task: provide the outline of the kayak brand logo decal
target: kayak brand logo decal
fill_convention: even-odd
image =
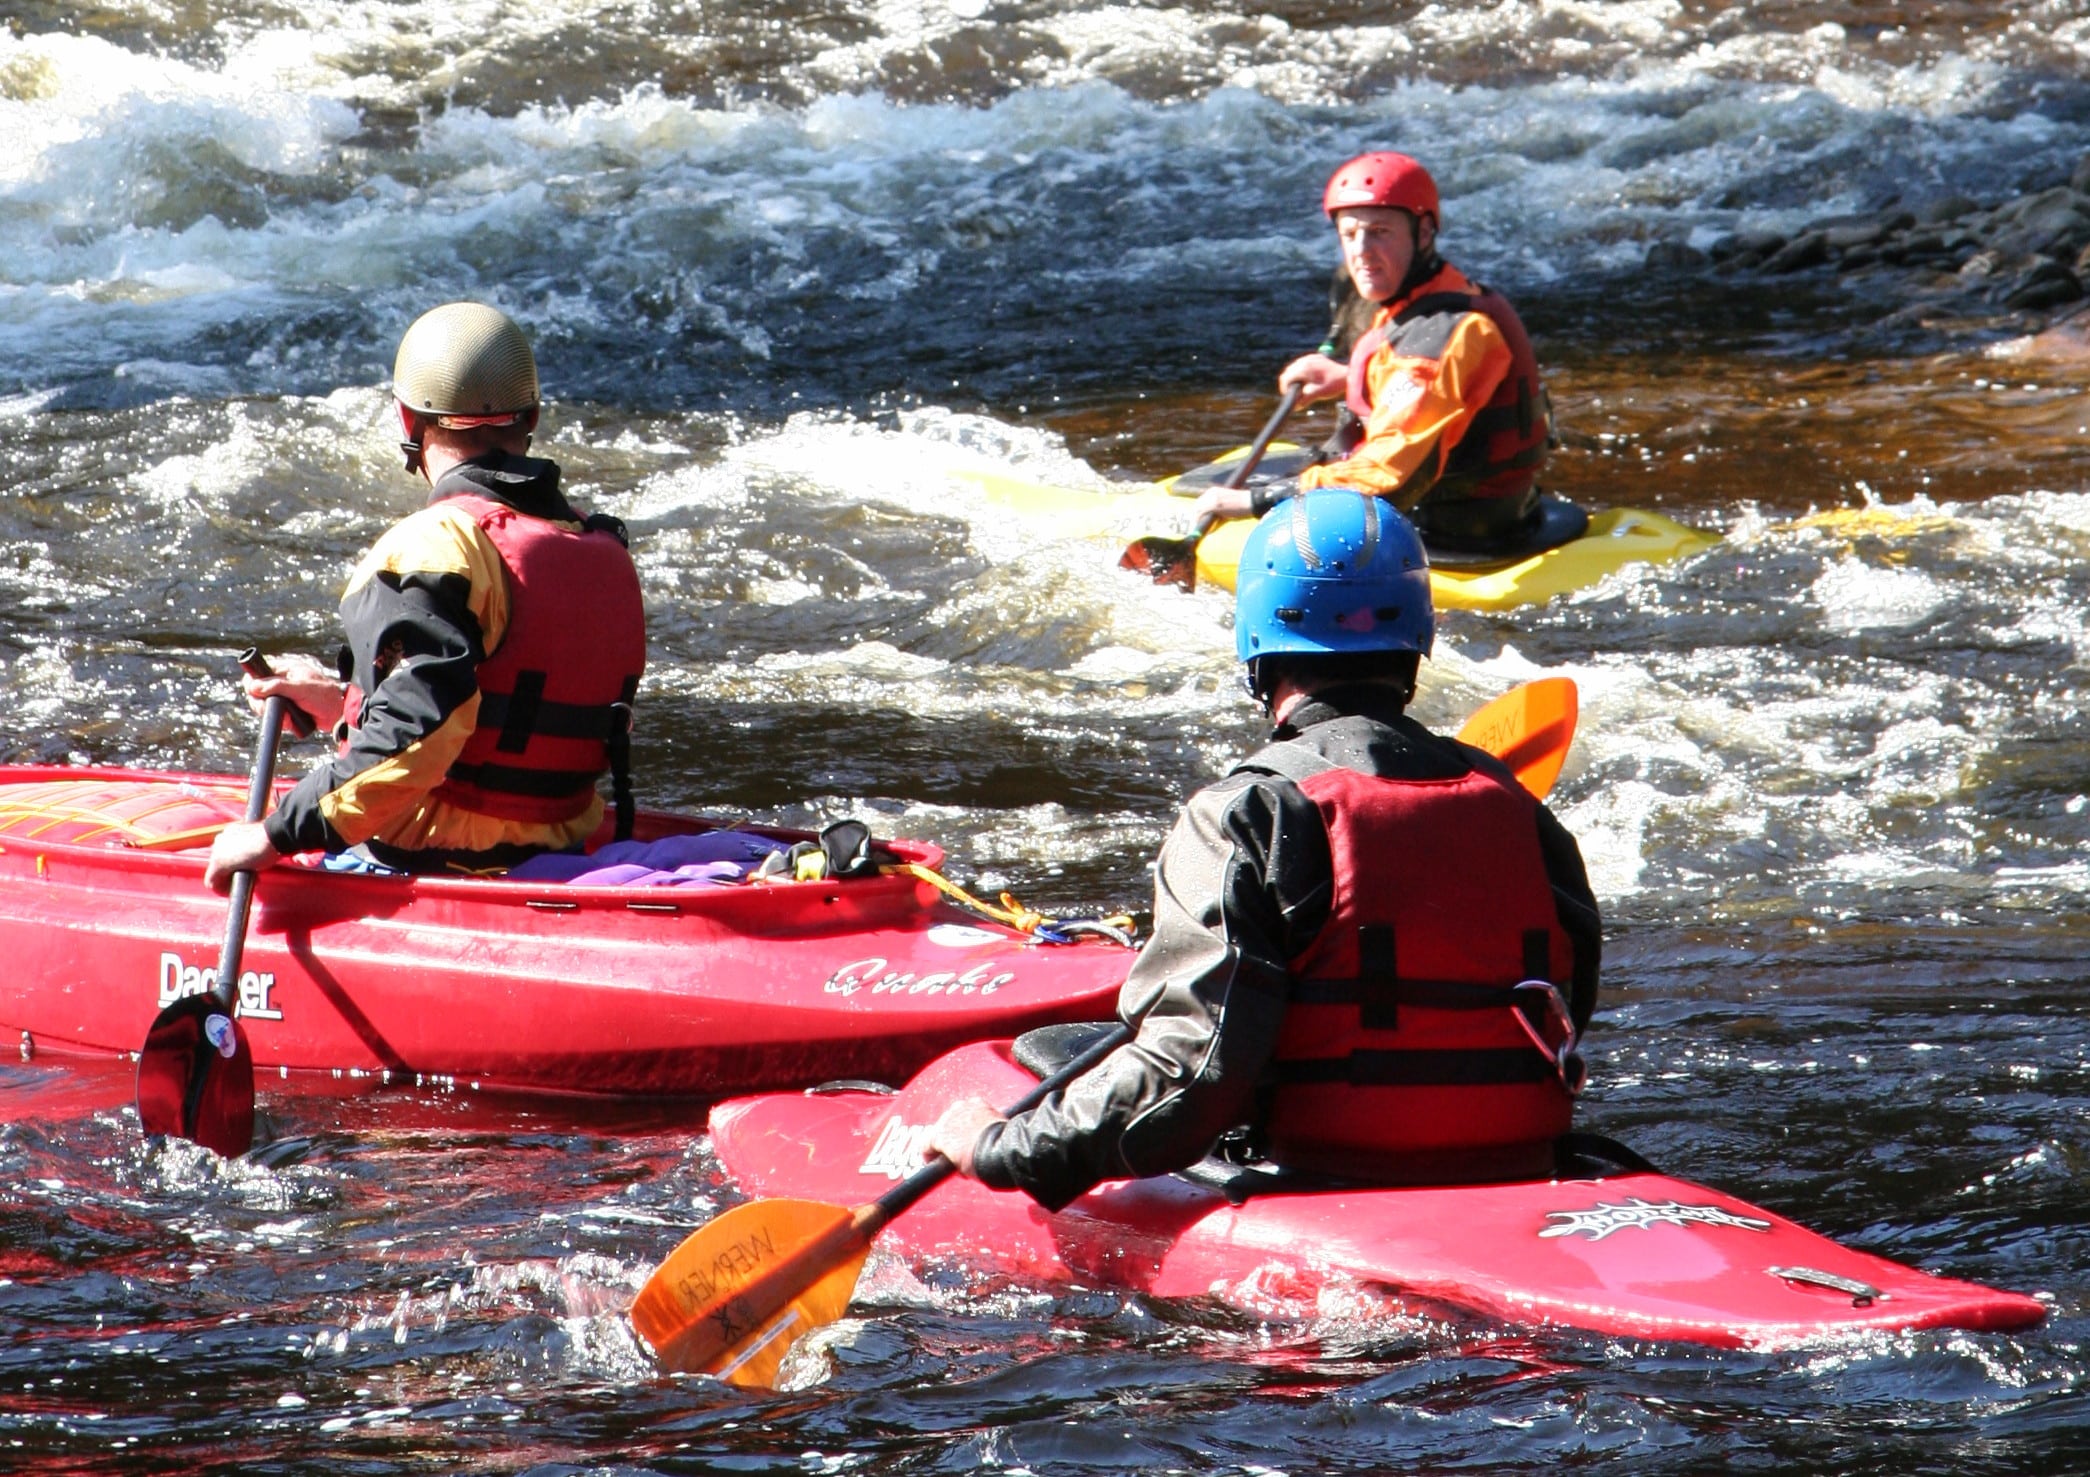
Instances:
[[[158,1005],[162,1010],[183,998],[213,990],[217,984],[218,970],[186,964],[173,950],[160,953],[158,964]],[[236,1014],[249,1019],[281,1021],[283,1011],[273,1003],[272,994],[278,979],[273,972],[244,971],[240,976]]]
[[[923,1151],[934,1124],[908,1124],[896,1115],[887,1120],[872,1148],[858,1168],[859,1174],[885,1177],[896,1181],[904,1179],[923,1166]]]
[[[1007,941],[1006,936],[986,929],[964,924],[937,924],[928,929],[924,936],[927,942],[943,947],[964,948],[1001,944]]]
[[[887,959],[874,956],[841,965],[823,984],[823,993],[850,996],[867,989],[874,995],[991,995],[1017,978],[1013,972],[998,972],[989,964],[979,964],[961,973],[947,971],[919,973],[892,970]]]
[[[1587,1233],[1592,1241],[1599,1241],[1622,1229],[1644,1229],[1658,1224],[1722,1226],[1768,1234],[1772,1223],[1761,1218],[1738,1215],[1718,1206],[1684,1204],[1676,1201],[1654,1202],[1635,1197],[1623,1204],[1604,1202],[1588,1209],[1547,1212],[1548,1218],[1561,1223],[1542,1228],[1537,1234],[1544,1239]]]

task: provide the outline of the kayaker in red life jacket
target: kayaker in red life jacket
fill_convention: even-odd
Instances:
[[[401,339],[393,376],[407,469],[430,483],[429,504],[386,531],[353,571],[339,608],[348,639],[339,674],[308,656],[283,657],[274,676],[244,683],[254,704],[280,693],[336,734],[339,752],[304,778],[262,823],[229,825],[212,845],[206,880],[223,893],[234,871],[271,865],[292,852],[357,850],[386,865],[409,871],[497,871],[536,853],[575,846],[598,828],[605,810],[595,785],[605,770],[615,770],[621,812],[629,809],[627,726],[646,651],[643,605],[623,526],[614,517],[582,515],[561,494],[558,464],[527,455],[540,412],[535,360],[520,328],[491,306],[453,302],[421,316]]]
[[[1250,688],[1274,721],[1273,742],[1188,800],[1157,861],[1154,931],[1123,985],[1118,1012],[1136,1036],[1040,1107],[1010,1120],[977,1097],[952,1106],[932,1129],[928,1146],[989,1187],[1021,1190],[1055,1210],[1104,1179],[1165,1174],[1190,1166],[1237,1129],[1269,1163],[1306,1174],[1378,1182],[1461,1182],[1551,1174],[1556,1138],[1568,1131],[1581,1062],[1571,1049],[1591,1016],[1598,985],[1600,918],[1575,839],[1489,754],[1428,731],[1403,714],[1435,629],[1425,557],[1412,527],[1380,499],[1345,490],[1313,490],[1267,514],[1250,536],[1240,562],[1235,633]]]
[[[1258,515],[1295,490],[1342,485],[1375,493],[1409,514],[1434,554],[1507,555],[1549,547],[1581,533],[1587,518],[1559,499],[1541,499],[1534,480],[1547,455],[1551,424],[1535,355],[1517,313],[1499,293],[1477,285],[1436,253],[1440,215],[1438,190],[1427,169],[1405,154],[1373,151],[1337,168],[1324,191],[1324,209],[1335,225],[1345,270],[1364,303],[1376,305],[1369,329],[1351,346],[1346,363],[1333,356],[1343,332],[1335,328],[1321,350],[1293,361],[1279,376],[1280,391],[1299,385],[1308,401],[1344,397],[1346,404],[1328,460],[1298,472],[1296,485],[1280,479],[1245,489],[1211,488],[1195,504],[1198,527],[1223,518]]]

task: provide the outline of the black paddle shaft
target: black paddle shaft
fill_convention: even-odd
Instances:
[[[256,874],[245,869],[234,874],[216,984],[213,993],[229,1013],[237,1000],[237,987]],[[261,718],[261,730],[244,817],[249,824],[260,820],[265,816],[272,789],[277,749],[286,715],[306,716],[280,695],[267,698]],[[270,670],[258,651],[250,648],[239,657],[242,669],[255,676],[269,676]]]
[[[159,1013],[140,1053],[138,1102],[141,1124],[150,1133],[166,1132],[201,1142],[221,1154],[237,1154],[249,1146],[252,1134],[252,1058],[235,1021],[245,937],[257,878],[251,869],[234,873],[216,980],[205,995],[178,1000]],[[266,700],[245,812],[246,822],[258,822],[266,812],[272,789],[276,755],[286,714],[296,709],[277,695]],[[239,663],[252,675],[266,675],[269,669],[256,651],[243,652]]]
[[[1258,434],[1239,466],[1220,486],[1230,490],[1242,487],[1263,457],[1272,441],[1295,409],[1303,392],[1303,385],[1296,383],[1287,389],[1277,409]]]
[[[1196,581],[1197,552],[1201,539],[1213,524],[1209,521],[1200,524],[1188,537],[1176,539],[1148,536],[1128,545],[1120,560],[1120,567],[1145,573],[1158,584],[1176,584],[1186,590],[1194,589]],[[1273,439],[1294,410],[1303,392],[1303,385],[1295,384],[1286,391],[1281,403],[1251,444],[1246,454],[1219,486],[1228,490],[1240,489],[1259,464]]]
[[[873,1202],[864,1221],[864,1235],[866,1240],[895,1217],[912,1206],[957,1171],[949,1158],[939,1155]],[[1121,1023],[1063,1066],[1039,1082],[1030,1092],[1006,1110],[1005,1116],[1013,1116],[1033,1108],[1049,1096],[1091,1069],[1132,1037],[1132,1031]]]

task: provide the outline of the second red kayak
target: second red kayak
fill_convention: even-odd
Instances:
[[[970,1180],[950,1179],[883,1230],[878,1243],[914,1261],[953,1260],[1042,1282],[1114,1287],[1167,1298],[1212,1296],[1263,1311],[1278,1303],[1311,1309],[1322,1289],[1379,1291],[1419,1315],[1470,1315],[1515,1328],[1555,1326],[1620,1336],[1727,1346],[1777,1346],[1866,1330],[2017,1329],[2041,1322],[2046,1308],[2035,1298],[1935,1275],[1846,1247],[1726,1193],[1650,1171],[1593,1167],[1550,1181],[1409,1188],[1290,1189],[1238,1180],[1229,1187],[1217,1165],[1212,1176],[1105,1183],[1054,1215],[1020,1194],[993,1192]],[[1008,1043],[974,1043],[934,1063],[897,1096],[858,1091],[767,1095],[719,1104],[709,1119],[715,1153],[747,1194],[844,1204],[868,1201],[920,1166],[923,1137],[950,1101],[969,1095],[1014,1102],[1037,1080],[1013,1060]]]
[[[1134,952],[1098,937],[1053,944],[952,907],[923,875],[942,861],[932,845],[893,841],[893,852],[923,872],[720,885],[615,885],[349,874],[283,864],[260,875],[239,987],[239,1015],[264,1080],[277,1069],[537,1091],[708,1096],[850,1076],[898,1079],[957,1043],[1049,1022],[1091,1018],[1110,1009]],[[129,1056],[163,1007],[213,986],[226,906],[201,880],[209,830],[241,814],[247,781],[236,777],[52,767],[0,769],[0,947],[9,961],[0,1020],[25,1058],[45,1053]],[[718,822],[642,812],[639,840],[720,831]],[[771,832],[780,844],[808,838]]]

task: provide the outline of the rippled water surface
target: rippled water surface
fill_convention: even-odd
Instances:
[[[228,674],[234,648],[326,650],[347,563],[415,500],[386,430],[389,354],[415,313],[457,295],[499,302],[534,334],[550,400],[546,435],[577,493],[633,526],[654,637],[638,752],[647,800],[801,824],[849,812],[947,847],[954,876],[1054,909],[1143,908],[1149,859],[1179,798],[1256,740],[1219,596],[1154,590],[1113,568],[1115,546],[998,512],[963,473],[1091,485],[1170,472],[1246,438],[1268,412],[1274,371],[1321,335],[1331,241],[1312,205],[1329,164],[1373,144],[1421,153],[1445,182],[1446,251],[1517,299],[1548,367],[1564,436],[1550,481],[1587,504],[1656,507],[1726,536],[1709,552],[1532,611],[1445,617],[1419,709],[1437,724],[1542,671],[1579,681],[1583,727],[1554,804],[1582,840],[1610,927],[1586,1124],[1865,1250],[2053,1298],[2042,1329],[1732,1354],[1418,1321],[1371,1297],[1258,1315],[874,1263],[855,1316],[804,1352],[788,1394],[762,1400],[652,1373],[618,1309],[679,1236],[730,1202],[695,1105],[541,1103],[469,1093],[263,1093],[270,1144],[238,1163],[140,1139],[125,1077],[31,1062],[0,1068],[0,1468],[42,1472],[1523,1471],[2077,1472],[2090,1466],[2090,952],[2089,479],[2081,338],[2003,311],[1930,312],[1928,278],[1647,268],[1648,248],[1961,194],[1989,203],[2060,181],[2090,148],[2090,5],[2047,0],[1879,5],[1742,0],[1270,6],[903,0],[866,6],[495,0],[249,5],[14,2],[0,35],[0,760],[244,770],[253,731]]]

